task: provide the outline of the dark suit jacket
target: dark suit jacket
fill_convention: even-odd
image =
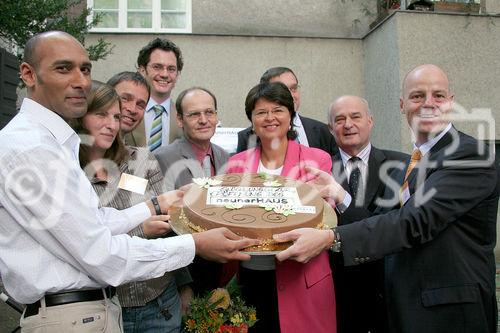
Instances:
[[[495,292],[495,261],[493,252],[496,240],[496,218],[498,206],[499,188],[497,172],[494,162],[484,162],[485,157],[478,148],[478,141],[452,128],[417,165],[408,178],[410,198],[403,206],[358,222],[340,226],[338,230],[341,238],[344,261],[346,265],[372,261],[387,256],[385,260],[385,277],[386,299],[391,332],[496,332],[497,318]],[[400,190],[389,185],[386,189],[386,199]],[[397,178],[402,185],[405,170],[398,170]]]
[[[309,146],[321,149],[327,152],[331,155],[333,155],[338,151],[336,143],[333,136],[331,134],[327,125],[316,120],[298,115],[304,127]],[[256,146],[256,138],[255,134],[251,133],[251,126],[238,133],[238,138],[237,153]]]
[[[341,253],[332,253],[331,262],[336,293],[337,327],[337,333],[378,332],[387,333],[387,323],[383,293],[383,259],[361,265],[351,266],[344,266],[343,258]],[[354,223],[364,218],[372,216],[376,207],[376,199],[384,195],[385,181],[379,175],[379,171],[383,165],[389,167],[389,162],[407,162],[409,155],[399,152],[387,150],[380,150],[372,146],[368,162],[368,171],[364,201],[358,205],[353,202],[343,214],[337,214],[339,225]],[[345,190],[349,191],[348,179],[339,152],[333,158],[334,163],[333,174]],[[389,175],[393,169],[389,168],[385,175]]]
[[[192,182],[192,178],[204,177],[203,169],[192,149],[191,144],[184,137],[167,146],[158,148],[154,153],[159,163],[164,176],[167,190],[177,189],[182,186]],[[204,260],[203,258],[196,256],[193,263],[188,266],[193,281],[192,288],[195,293],[202,295],[211,290],[218,287],[222,269],[222,265],[215,262]],[[226,169],[226,165],[229,155],[224,149],[212,143],[212,149],[216,174],[224,174]]]

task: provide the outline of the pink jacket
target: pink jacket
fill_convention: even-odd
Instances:
[[[280,327],[282,333],[301,332],[329,333],[336,332],[336,316],[334,288],[328,255],[325,251],[305,265],[291,260],[280,262],[276,261],[276,276],[278,296]],[[322,150],[301,145],[289,139],[284,165],[281,175],[304,181],[308,180],[304,170],[304,166],[312,166],[331,173],[332,165],[331,156]],[[253,173],[257,172],[260,159],[260,146],[242,152],[231,157],[228,162],[227,173]]]

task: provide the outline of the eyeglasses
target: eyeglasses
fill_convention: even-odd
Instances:
[[[183,116],[184,116],[189,120],[198,120],[201,118],[202,114],[208,119],[212,119],[217,115],[217,111],[213,110],[208,110],[204,111],[194,112],[184,114]]]
[[[152,69],[155,72],[160,73],[165,71],[166,70],[167,72],[172,74],[177,73],[177,67],[175,66],[169,66],[157,63],[154,63],[147,66]]]
[[[269,110],[258,110],[253,112],[254,117],[257,119],[263,119],[271,115],[275,117],[282,117],[286,115],[288,111],[284,108],[275,108],[277,109]]]

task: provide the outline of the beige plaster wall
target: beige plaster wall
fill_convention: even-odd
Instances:
[[[399,111],[399,103],[398,92],[400,84],[399,77],[399,60],[397,30],[396,19],[389,19],[382,25],[365,37],[363,44],[363,60],[365,91],[365,97],[369,103],[371,111],[375,121],[372,133],[372,141],[375,146],[387,149],[400,150],[402,146],[401,137],[401,130],[407,128],[401,125],[401,117]]]
[[[372,107],[376,121],[373,136],[374,143],[383,147],[411,151],[411,135],[405,119],[399,114],[399,99],[402,81],[406,73],[418,64],[433,63],[440,66],[448,73],[452,90],[455,94],[455,102],[462,119],[454,122],[459,129],[478,138],[485,139],[500,139],[500,96],[499,92],[500,82],[500,17],[473,16],[450,14],[440,14],[404,11],[397,12],[364,38],[363,43],[363,55],[365,95]],[[490,115],[482,113],[483,109],[490,110]]]
[[[463,131],[480,139],[486,139],[490,133],[492,138],[500,139],[500,56],[500,17],[472,17],[465,15],[441,15],[420,13],[400,12],[395,15],[398,33],[398,46],[400,62],[400,81],[404,78],[405,74],[415,66],[424,63],[433,63],[439,65],[448,73],[457,109],[463,115],[464,120],[455,120],[456,126]],[[490,109],[496,124],[489,122],[485,125],[484,116],[479,109]],[[480,133],[482,127],[486,130],[484,135]]]
[[[292,68],[298,76],[302,94],[302,105],[299,111],[304,115],[326,122],[326,110],[329,103],[335,96],[343,94],[362,94],[363,88],[361,40],[306,38],[254,37],[192,35],[168,35],[181,49],[185,60],[185,66],[172,95],[177,96],[181,90],[194,85],[200,85],[211,89],[218,98],[220,117],[224,126],[233,127],[247,127],[249,123],[244,113],[244,100],[250,88],[256,84],[265,69],[275,66],[284,66]],[[115,44],[114,54],[105,60],[93,63],[93,79],[106,80],[115,73],[125,70],[134,70],[138,50],[155,36],[149,35],[118,35],[103,35],[108,40]],[[97,35],[90,35],[89,42],[93,42]]]
[[[280,1],[258,0],[192,0],[193,33],[281,36],[320,37],[362,37],[369,29],[369,24],[375,19],[376,9],[376,0],[294,0]]]

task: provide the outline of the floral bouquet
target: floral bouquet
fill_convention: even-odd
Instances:
[[[200,333],[248,333],[248,327],[253,326],[257,319],[255,309],[245,305],[240,296],[238,288],[235,277],[227,284],[225,288],[218,288],[210,292],[203,297],[195,297],[191,302],[190,309],[187,315],[183,318],[186,331]]]

